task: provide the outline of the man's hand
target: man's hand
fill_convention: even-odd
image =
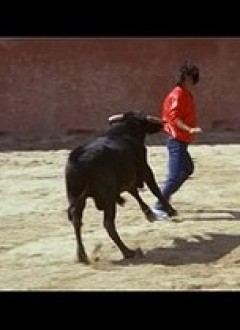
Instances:
[[[203,130],[199,127],[194,127],[190,128],[189,132],[190,134],[201,133],[202,131]]]

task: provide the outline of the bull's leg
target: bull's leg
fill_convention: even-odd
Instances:
[[[148,166],[146,166],[144,173],[144,180],[152,193],[156,196],[166,212],[169,216],[173,216],[177,214],[177,212],[163,196],[158,186],[154,177],[154,175],[150,167]]]
[[[117,232],[115,224],[116,208],[116,207],[115,203],[108,203],[107,207],[105,207],[104,212],[104,226],[110,237],[118,247],[125,258],[132,258],[137,256],[141,256],[143,255],[141,250],[140,249],[132,250],[127,247],[123,242]]]
[[[89,262],[84,246],[82,242],[82,237],[81,233],[82,225],[82,215],[85,204],[85,201],[81,201],[77,206],[74,206],[70,209],[72,222],[74,229],[77,245],[77,257],[78,261],[87,264],[89,264]]]
[[[140,207],[146,218],[149,222],[154,222],[152,221],[156,220],[154,213],[152,212],[150,208],[143,200],[140,196],[137,190],[133,190],[128,192],[136,199],[139,204]]]

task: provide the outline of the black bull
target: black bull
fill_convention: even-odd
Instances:
[[[97,209],[103,211],[103,223],[108,234],[118,247],[125,258],[131,258],[137,255],[142,256],[141,249],[133,250],[128,248],[121,239],[116,229],[115,223],[116,209],[116,204],[124,205],[124,200],[120,194],[125,191],[131,194],[135,198],[148,221],[154,221],[154,215],[149,207],[141,198],[138,191],[145,183],[153,194],[161,202],[169,216],[175,215],[176,211],[172,207],[163,197],[154,177],[153,173],[147,162],[147,151],[145,145],[145,135],[159,132],[162,128],[162,124],[159,119],[152,116],[142,114],[135,112],[127,112],[123,114],[114,115],[109,118],[110,127],[105,133],[100,136],[94,138],[92,141],[78,147],[70,152],[67,163],[65,172],[67,196],[69,204],[68,211],[68,216],[73,225],[76,237],[77,245],[77,257],[79,262],[89,263],[82,240],[82,232],[81,234],[83,212],[87,198],[91,197],[94,201]]]

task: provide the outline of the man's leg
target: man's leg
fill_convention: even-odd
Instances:
[[[168,167],[168,177],[161,191],[163,196],[168,200],[170,199],[171,195],[177,191],[193,170],[193,163],[191,158],[187,150],[187,144],[183,142],[170,138],[167,142],[167,146],[169,154]],[[157,202],[154,208],[161,211],[161,203]]]
[[[171,194],[172,194],[179,190],[179,189],[182,185],[189,177],[194,171],[194,164],[192,159],[189,153],[186,148],[186,152],[183,153],[183,157],[182,168],[179,178],[178,183],[176,183],[175,188],[172,192]]]

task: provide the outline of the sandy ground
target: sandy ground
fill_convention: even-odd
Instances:
[[[195,160],[196,169],[194,175],[172,199],[173,206],[179,210],[179,216],[171,220],[152,223],[147,222],[132,197],[125,193],[127,204],[123,207],[119,207],[116,221],[118,230],[125,243],[130,247],[141,247],[145,254],[144,258],[126,261],[108,236],[102,225],[102,213],[95,209],[93,202],[89,199],[84,215],[83,233],[86,250],[93,261],[89,267],[76,262],[75,253],[75,239],[72,226],[66,215],[67,202],[65,197],[64,168],[69,150],[64,149],[56,151],[6,151],[0,153],[0,198],[1,202],[0,213],[0,290],[7,290],[163,290],[236,290],[240,288],[240,204],[239,200],[240,184],[240,145],[236,144],[192,145],[190,151]],[[167,151],[164,146],[148,146],[149,160],[158,182],[162,184],[166,174]],[[140,192],[145,201],[152,205],[155,199],[146,187]],[[99,262],[94,262],[95,255],[99,256]]]

